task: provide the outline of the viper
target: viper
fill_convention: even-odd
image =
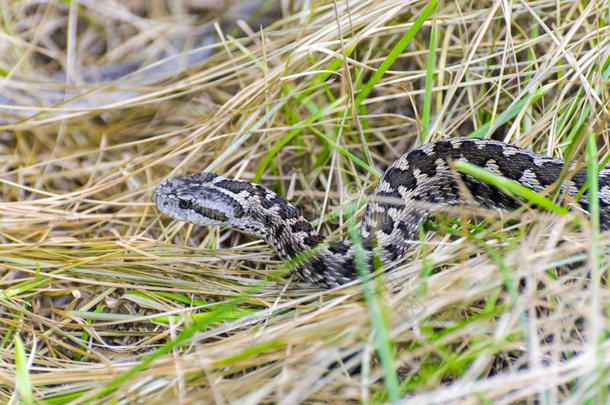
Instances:
[[[436,206],[452,206],[473,201],[484,207],[508,210],[518,207],[523,201],[474,177],[456,172],[452,167],[452,162],[466,161],[517,182],[537,192],[541,192],[555,184],[562,175],[565,162],[498,141],[467,138],[455,138],[426,144],[405,154],[387,169],[370,197],[360,229],[364,258],[371,263],[376,251],[385,263],[397,260],[418,242],[419,226],[434,213],[430,208]],[[355,247],[350,239],[335,241],[326,241],[291,203],[263,186],[246,181],[226,178],[209,172],[169,178],[157,186],[153,194],[154,201],[160,210],[171,217],[198,225],[219,225],[264,239],[300,277],[322,287],[334,287],[350,281],[358,276],[354,262]],[[565,203],[588,211],[587,195],[578,196],[587,179],[585,168],[574,171],[573,165],[567,168],[570,173],[558,188]],[[598,172],[599,189],[600,229],[610,228],[610,165]]]

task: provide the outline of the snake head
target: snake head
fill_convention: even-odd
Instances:
[[[234,199],[223,190],[214,184],[222,178],[212,173],[201,173],[185,176],[178,176],[167,179],[154,190],[153,200],[162,212],[174,218],[198,225],[221,225],[226,226],[234,223],[243,216],[243,209],[240,205],[235,203]]]

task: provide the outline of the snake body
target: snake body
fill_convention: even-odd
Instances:
[[[418,238],[419,225],[432,214],[428,206],[437,205],[443,206],[460,204],[472,200],[484,207],[509,210],[520,206],[519,200],[492,186],[465,174],[457,174],[450,166],[452,161],[464,160],[516,181],[537,192],[543,191],[557,181],[562,173],[564,161],[547,157],[515,146],[496,141],[465,138],[455,138],[426,144],[405,154],[387,169],[370,198],[360,231],[364,253],[369,261],[375,246],[379,247],[384,262],[390,262],[403,256]],[[357,278],[354,262],[354,248],[350,240],[326,241],[301,214],[294,206],[272,191],[260,185],[246,181],[225,178],[212,173],[205,172],[167,179],[155,189],[153,198],[160,211],[172,217],[199,225],[219,225],[262,238],[273,247],[281,259],[292,262],[294,271],[302,278],[322,287],[334,287]],[[587,194],[576,201],[572,201],[586,181],[586,170],[582,168],[562,183],[559,194],[574,208],[588,210]],[[610,165],[599,171],[600,227],[604,229],[610,228]]]

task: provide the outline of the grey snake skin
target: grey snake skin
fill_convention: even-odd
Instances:
[[[403,256],[418,239],[418,226],[432,214],[423,203],[442,206],[455,205],[466,202],[461,187],[466,186],[472,200],[484,207],[509,210],[519,206],[521,202],[496,188],[464,174],[458,174],[450,168],[450,162],[464,160],[516,181],[539,193],[557,181],[565,163],[561,160],[545,157],[539,154],[497,141],[466,138],[454,138],[426,144],[405,154],[387,169],[369,200],[360,231],[367,260],[371,260],[375,245],[380,248],[383,261],[389,263]],[[321,287],[334,287],[350,281],[357,277],[351,240],[325,241],[295,207],[272,191],[260,185],[246,181],[229,179],[208,172],[170,178],[155,188],[153,200],[162,212],[174,218],[199,225],[219,225],[262,238],[273,247],[282,260],[297,262],[291,266],[300,277]],[[602,229],[610,228],[610,165],[599,171],[600,225]],[[581,169],[561,185],[561,195],[568,194],[570,202],[586,181],[586,169]],[[584,210],[589,209],[586,192],[572,207],[580,206]]]

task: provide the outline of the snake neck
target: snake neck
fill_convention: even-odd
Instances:
[[[328,288],[335,287],[355,279],[358,274],[354,265],[354,252],[352,240],[329,241],[317,232],[308,220],[304,218],[296,208],[279,196],[273,195],[274,204],[262,211],[260,202],[254,205],[258,208],[248,213],[251,218],[251,223],[257,226],[241,227],[236,228],[242,232],[263,238],[291,268],[295,272],[303,279],[319,286]],[[367,261],[372,255],[371,244],[365,241],[362,245],[365,257]]]
[[[368,209],[361,227],[359,244],[365,264],[363,269],[357,269],[355,262],[355,250],[353,241],[349,239],[334,241],[325,238],[317,232],[308,220],[303,217],[297,209],[285,200],[273,193],[274,204],[262,210],[260,202],[255,203],[256,209],[248,213],[254,226],[236,228],[242,232],[263,238],[291,268],[301,278],[321,287],[332,288],[354,280],[359,276],[358,270],[371,271],[373,267],[374,246],[380,246],[376,254],[385,264],[401,257],[409,250],[413,248],[413,240],[418,230],[418,225],[427,218],[426,212],[414,209],[410,213],[410,229],[403,228],[403,233],[387,232],[390,227],[394,226],[391,218],[384,212],[378,212]]]

